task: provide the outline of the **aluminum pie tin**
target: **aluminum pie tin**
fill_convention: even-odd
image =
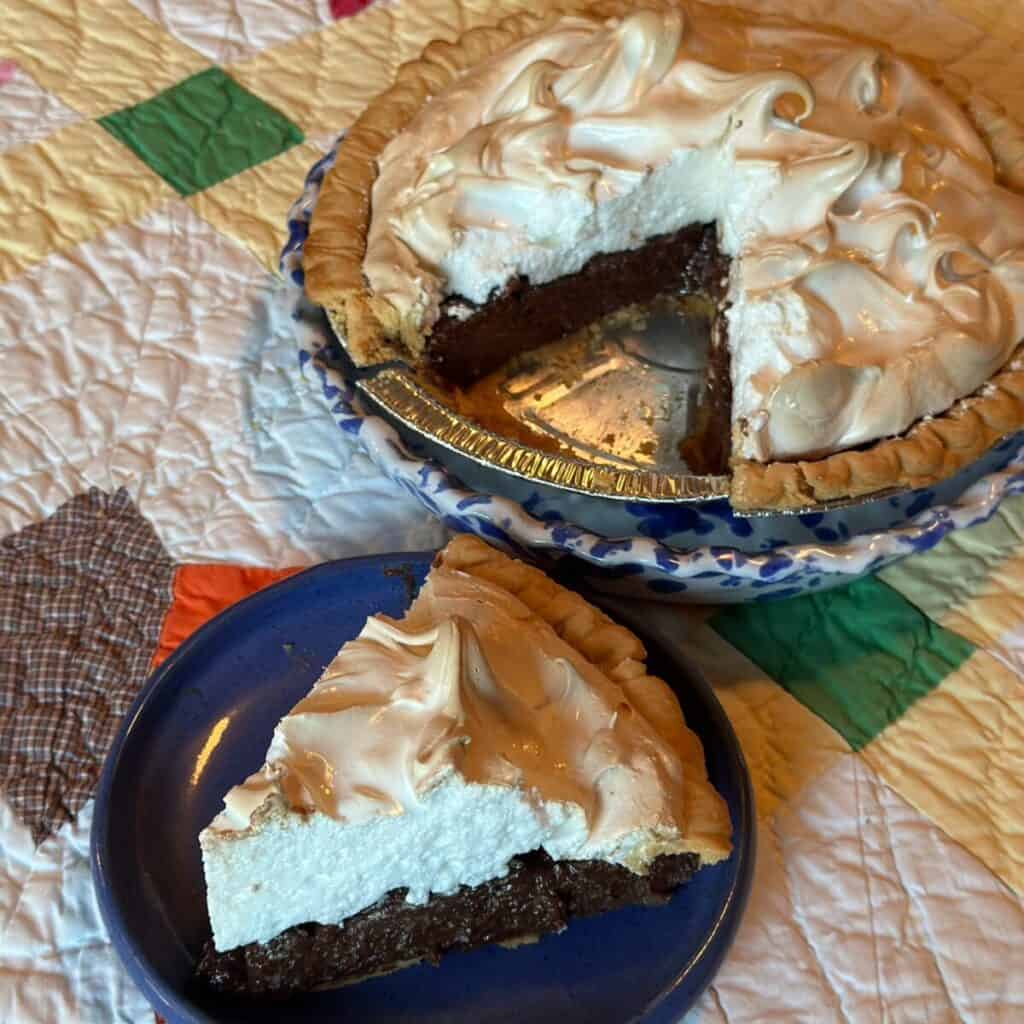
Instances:
[[[338,369],[364,399],[409,438],[420,438],[473,463],[489,474],[508,475],[565,493],[629,502],[692,504],[729,498],[730,476],[690,474],[681,460],[678,441],[695,424],[710,339],[710,317],[688,307],[692,297],[660,298],[642,315],[617,313],[575,335],[570,352],[579,359],[545,359],[546,345],[533,362],[500,370],[497,389],[506,412],[518,421],[566,444],[574,454],[549,451],[489,430],[462,413],[443,392],[429,386],[407,365],[395,362],[367,368],[357,367],[347,353],[342,328],[330,311],[323,310],[336,348],[319,354]],[[910,487],[882,489],[865,495],[782,509],[732,509],[732,515],[742,518],[778,518],[854,509],[912,493]],[[986,452],[998,451],[1017,431],[995,437]],[[669,315],[656,304],[669,302],[685,306]]]
[[[358,393],[404,432],[464,457],[485,469],[576,494],[614,500],[670,503],[693,503],[729,497],[730,476],[690,473],[679,453],[679,440],[693,428],[699,406],[710,337],[710,308],[703,300],[660,298],[641,311],[612,315],[558,345],[569,358],[526,360],[527,366],[499,371],[495,392],[506,413],[525,427],[562,444],[569,452],[553,451],[495,433],[466,416],[441,392],[428,386],[410,367],[396,362],[358,369],[347,354],[342,327],[328,310],[327,317],[340,350],[343,374],[353,383]],[[901,493],[896,488],[858,498],[819,503],[793,509],[737,512],[746,516],[805,514],[855,506]]]
[[[698,502],[728,496],[729,476],[690,473],[678,452],[678,441],[693,427],[702,389],[711,321],[688,300],[661,299],[643,311],[612,315],[558,345],[564,356],[499,371],[493,390],[504,411],[530,432],[549,439],[549,445],[540,447],[490,431],[462,413],[443,393],[428,387],[409,366],[392,363],[358,371],[345,354],[343,370],[359,392],[405,432],[428,440],[492,470],[570,492],[609,499],[660,502]],[[344,351],[344,334],[336,320],[327,313],[336,339]],[[551,450],[558,443],[564,451]]]

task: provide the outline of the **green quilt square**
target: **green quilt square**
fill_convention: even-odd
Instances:
[[[100,118],[100,124],[135,153],[182,196],[192,195],[281,153],[304,140],[301,131],[281,113],[238,84],[220,69],[212,66],[141,103]]]
[[[709,623],[722,636],[794,696],[838,731],[856,751],[862,748],[920,698],[928,693],[970,656],[975,647],[965,639],[939,626],[893,589],[874,578],[866,578],[841,588],[778,602],[732,606],[716,614]]]

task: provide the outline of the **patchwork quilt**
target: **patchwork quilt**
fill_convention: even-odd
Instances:
[[[439,546],[444,531],[337,429],[314,382],[301,375],[275,272],[285,216],[307,169],[422,45],[530,4],[519,0],[4,0],[0,28],[0,1020],[16,1022],[152,1022],[153,1014],[116,960],[99,917],[87,859],[94,785],[117,724],[152,667],[209,616],[282,574],[332,557]],[[780,603],[728,608],[651,608],[651,622],[685,642],[712,681],[740,737],[758,794],[759,856],[753,895],[740,935],[721,973],[692,1014],[694,1021],[1021,1021],[1024,1007],[1024,498],[1008,499],[990,521],[847,588]],[[1024,116],[1024,4],[1016,0],[796,0],[787,11],[856,28],[941,62]]]

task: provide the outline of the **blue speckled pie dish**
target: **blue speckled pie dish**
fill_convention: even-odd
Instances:
[[[607,499],[546,486],[473,461],[394,425],[363,407],[353,386],[327,356],[333,338],[325,317],[303,294],[302,250],[323,177],[333,162],[334,150],[310,168],[303,192],[288,214],[288,238],[279,263],[297,336],[301,371],[316,381],[340,429],[360,439],[373,462],[452,530],[472,532],[515,553],[576,558],[579,573],[590,585],[609,592],[669,600],[725,603],[782,598],[846,583],[938,543],[947,533],[986,521],[1009,494],[1024,493],[1024,432],[1004,441],[959,474],[932,487],[811,514],[738,516],[725,499],[666,503]]]

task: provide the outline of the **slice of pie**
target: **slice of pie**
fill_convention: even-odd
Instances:
[[[342,328],[348,350],[360,365],[398,358],[460,388],[517,353],[553,341],[622,306],[680,292],[701,292],[716,304],[730,387],[709,388],[707,400],[727,407],[733,502],[737,507],[791,507],[900,486],[920,487],[952,473],[1024,423],[1024,366],[1014,356],[1024,335],[1024,198],[1009,186],[1024,177],[1024,135],[981,101],[945,92],[931,72],[864,40],[697,4],[576,3],[579,12],[526,13],[429,47],[352,126],[324,183],[305,250],[306,288]]]
[[[224,809],[200,835],[212,939],[200,963],[199,977],[219,992],[268,995],[340,984],[489,943],[519,944],[565,928],[570,919],[630,905],[662,903],[699,868],[729,856],[731,830],[727,807],[708,781],[700,740],[688,729],[670,688],[646,672],[644,647],[634,635],[540,572],[501,554],[475,538],[459,537],[440,553],[419,594],[403,620],[373,616],[356,639],[344,645],[308,695],[277,726],[263,767],[226,795]]]

